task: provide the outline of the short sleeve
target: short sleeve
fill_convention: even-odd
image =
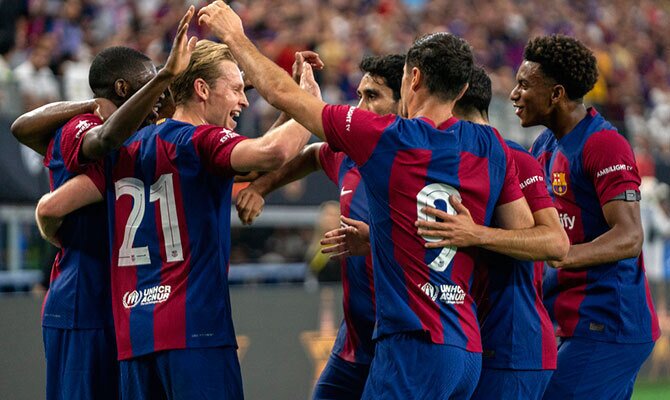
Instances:
[[[595,133],[588,138],[584,146],[582,157],[585,173],[593,183],[601,206],[627,190],[639,191],[641,181],[632,149],[624,137],[614,130],[604,130]]]
[[[99,117],[93,114],[83,114],[73,118],[63,126],[61,134],[60,149],[65,166],[68,171],[72,173],[81,173],[83,166],[79,154],[84,137],[91,129],[104,123]]]
[[[523,194],[520,188],[519,182],[517,165],[508,146],[502,139],[499,133],[494,129],[496,135],[502,147],[505,154],[506,166],[505,175],[500,195],[498,200],[497,205],[503,205],[519,199],[523,197]]]
[[[511,148],[510,150],[513,158],[517,166],[520,188],[530,208],[533,213],[542,209],[554,207],[553,202],[547,190],[542,168],[538,161],[527,152]]]
[[[319,152],[319,161],[322,168],[325,173],[331,181],[338,185],[339,183],[339,172],[341,164],[345,156],[343,152],[334,152],[329,145],[326,143],[320,147]]]
[[[232,168],[231,161],[231,155],[232,151],[237,144],[247,138],[225,128],[209,125],[203,125],[197,127],[192,137],[192,141],[194,144],[199,157],[207,170],[218,176],[230,177],[238,173]]]
[[[357,165],[362,165],[369,159],[386,128],[394,122],[398,117],[391,114],[382,116],[366,110],[362,110],[352,106],[338,105],[326,105],[322,112],[322,122],[326,138],[333,151],[342,151],[351,157]]]
[[[101,160],[94,163],[88,164],[84,167],[82,173],[89,177],[103,196],[105,196],[106,180],[104,170],[104,165],[102,160]]]

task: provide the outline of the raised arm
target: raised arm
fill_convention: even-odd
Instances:
[[[245,35],[240,19],[230,7],[222,1],[218,0],[199,10],[199,23],[207,25],[217,37],[229,46],[239,65],[258,92],[273,106],[285,112],[318,137],[325,140],[324,131],[321,116],[325,103],[304,91],[279,67],[266,57],[262,55]]]
[[[45,155],[50,141],[55,131],[71,119],[78,115],[88,113],[94,113],[104,120],[107,119],[116,108],[110,101],[103,99],[93,99],[91,100],[72,102],[67,101],[48,104],[26,113],[17,118],[13,123],[11,127],[11,132],[19,142],[29,147],[40,154]]]
[[[55,191],[45,194],[39,201],[35,211],[35,217],[41,236],[56,246],[61,247],[56,235],[60,227],[65,216],[78,209],[90,204],[102,201],[103,199],[102,195],[91,179],[87,175],[83,174],[72,178]]]
[[[319,161],[319,151],[323,143],[317,143],[305,147],[296,157],[280,169],[267,173],[253,181],[249,186],[238,193],[236,204],[239,218],[243,224],[251,224],[255,218],[259,215],[262,210],[264,203],[263,199],[266,195],[283,186],[289,183],[300,179],[322,168]]]
[[[103,124],[89,130],[83,139],[80,152],[80,156],[85,160],[96,160],[100,159],[110,152],[120,147],[129,136],[138,129],[168,86],[177,75],[187,68],[192,53],[197,41],[195,37],[188,39],[187,34],[189,22],[195,11],[192,5],[180,21],[171,52],[165,65],[153,79],[132,96]]]
[[[612,262],[628,258],[637,257],[641,252],[643,240],[643,232],[640,217],[639,202],[617,201],[607,202],[602,208],[604,216],[610,228],[609,230],[590,242],[570,246],[567,257],[561,261],[548,263],[551,267],[568,269],[573,268],[580,268]]]

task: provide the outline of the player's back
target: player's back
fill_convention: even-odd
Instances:
[[[377,314],[376,337],[402,332],[425,332],[433,343],[453,345],[470,351],[482,351],[474,304],[469,292],[477,251],[470,248],[458,250],[453,248],[427,249],[423,246],[429,238],[418,237],[415,220],[429,218],[421,209],[427,205],[449,210],[448,196],[459,193],[477,223],[489,225],[495,206],[521,197],[515,168],[508,155],[509,150],[492,128],[450,118],[437,127],[429,120],[419,118],[408,120],[392,115],[383,116],[346,106],[326,106],[323,111],[324,130],[330,146],[348,154],[358,165],[366,187],[372,222],[371,233]]]
[[[50,287],[44,302],[42,325],[49,327],[65,329],[89,329],[113,326],[110,295],[110,278],[108,248],[107,223],[104,204],[99,203],[82,208],[66,216],[58,232],[58,237],[62,246],[57,255],[51,272]],[[77,154],[77,148],[73,146],[75,131],[67,128],[87,124],[89,120],[99,124],[99,119],[93,115],[82,115],[74,118],[67,124],[57,130],[48,147],[44,160],[44,165],[49,168],[50,187],[53,191],[79,173],[67,160],[71,153]]]
[[[242,137],[224,129],[207,125],[198,127],[172,120],[141,129],[109,158],[105,166],[106,190],[112,245],[112,296],[120,359],[168,349],[235,345],[227,283],[230,243],[230,213],[233,170],[229,166],[229,149]],[[217,156],[224,160],[216,165]]]

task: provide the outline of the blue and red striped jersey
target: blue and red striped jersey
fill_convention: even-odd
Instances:
[[[196,126],[172,120],[143,128],[126,141],[121,148],[106,159],[103,179],[93,179],[106,197],[111,243],[112,296],[119,360],[126,359],[162,350],[236,345],[228,289],[231,193],[234,173],[230,163],[230,155],[235,145],[245,138],[227,129],[210,125]]]
[[[486,368],[530,370],[556,369],[557,349],[553,326],[542,301],[543,262],[522,261],[493,252],[484,252],[483,265],[477,267],[473,295],[478,306],[478,316],[480,323],[483,351],[482,366]],[[517,143],[506,141],[517,166],[519,175],[520,187],[533,213],[554,206],[545,186],[542,168],[536,160]]]
[[[374,352],[374,344],[372,340],[375,318],[374,287],[372,265],[372,256],[351,256],[341,262],[342,272],[344,321],[341,326],[332,352],[346,361],[367,364],[371,363]],[[326,174],[340,189],[340,209],[341,215],[370,224],[369,214],[365,189],[362,183],[360,174],[353,160],[341,152],[333,152],[328,144],[322,144],[319,153],[319,158],[322,168]]]
[[[65,329],[86,329],[107,327],[113,325],[110,295],[110,278],[108,248],[107,224],[104,204],[95,204],[83,208],[66,216],[58,232],[58,236],[62,246],[57,255],[52,268],[50,280],[50,287],[44,302],[42,313],[42,326]],[[49,168],[50,186],[53,191],[82,171],[83,167],[78,163],[79,139],[90,129],[103,123],[98,117],[92,114],[83,114],[72,119],[58,130],[50,142],[44,160],[44,165]]]
[[[631,147],[622,135],[593,108],[589,108],[586,117],[570,132],[558,141],[551,130],[546,130],[536,139],[531,152],[543,167],[547,187],[553,199],[564,227],[573,245],[592,241],[610,229],[602,210],[602,206],[627,190],[639,191],[640,179]],[[558,325],[557,335],[564,337],[576,336],[617,343],[640,343],[649,342],[659,337],[660,331],[644,270],[643,256],[635,257],[581,269],[569,270],[547,269],[544,282],[544,303],[551,317]]]
[[[478,249],[460,248],[425,249],[425,242],[436,238],[417,236],[416,219],[429,219],[422,209],[428,205],[454,212],[448,202],[448,196],[459,193],[477,223],[489,225],[495,206],[521,198],[516,168],[509,155],[509,150],[500,137],[492,128],[452,118],[436,126],[428,119],[404,119],[393,115],[381,116],[353,107],[328,105],[323,109],[322,120],[328,142],[334,150],[342,150],[357,164],[366,188],[371,221],[371,235],[376,303],[376,325],[374,338],[401,332],[424,332],[433,343],[453,345],[470,351],[481,352],[481,343],[475,305],[469,293]]]

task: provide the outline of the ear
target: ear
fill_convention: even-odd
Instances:
[[[200,78],[196,78],[193,84],[194,86],[194,92],[197,97],[202,100],[207,100],[209,97],[210,91],[209,87],[207,83],[204,79]]]
[[[411,90],[415,92],[419,89],[421,85],[423,80],[423,76],[421,71],[416,67],[413,67],[411,73],[412,71],[412,78],[410,86]]]
[[[128,95],[130,91],[130,86],[126,80],[122,79],[117,79],[114,83],[114,89],[116,94],[120,97],[125,99]]]
[[[563,85],[554,85],[552,89],[551,96],[551,102],[552,104],[556,104],[562,100],[567,98],[567,94],[565,89]]]
[[[469,83],[466,83],[461,90],[457,95],[454,101],[457,101],[465,94],[469,87]]]

